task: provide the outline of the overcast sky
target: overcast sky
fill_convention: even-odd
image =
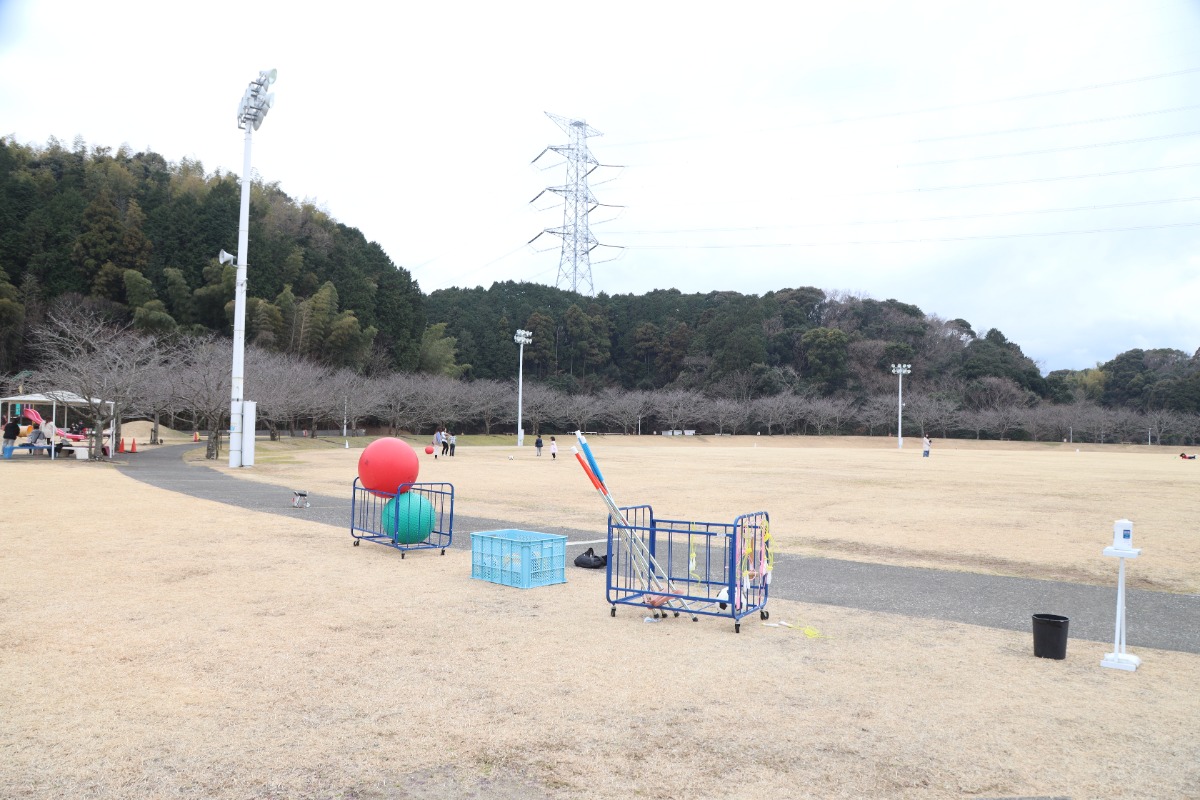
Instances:
[[[536,233],[562,224],[562,207],[540,190],[566,181],[562,159],[534,156],[568,138],[544,112],[584,121],[603,134],[586,140],[602,167],[588,180],[602,207],[591,213],[591,231],[604,246],[591,253],[595,292],[641,294],[657,288],[754,293],[801,285],[911,303],[930,315],[966,319],[979,334],[997,327],[1047,370],[1090,367],[1131,348],[1174,347],[1191,354],[1200,346],[1200,6],[1193,0],[1118,2],[646,2],[378,3],[234,2],[176,3],[0,0],[0,133],[32,145],[82,136],[90,145],[152,149],[171,161],[198,159],[208,171],[242,172],[243,136],[234,118],[242,93],[261,68],[277,68],[276,104],[253,139],[253,170],[298,200],[309,200],[378,244],[427,291],[511,280],[556,283],[560,240]]]

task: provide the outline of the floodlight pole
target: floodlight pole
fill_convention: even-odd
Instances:
[[[241,179],[241,194],[236,272],[231,388],[229,466],[235,468],[244,466],[243,453],[244,428],[243,423],[244,399],[243,395],[245,318],[249,214],[251,183],[251,156],[252,134],[261,124],[273,102],[274,95],[265,91],[276,80],[276,69],[260,71],[258,78],[252,81],[244,94],[238,110],[238,126],[245,130],[243,169]]]
[[[903,445],[902,427],[903,405],[902,392],[903,376],[911,373],[911,364],[892,364],[891,369],[892,373],[898,375],[898,449],[902,449]]]
[[[518,400],[517,419],[517,447],[523,446],[524,434],[522,416],[523,372],[523,347],[532,342],[532,332],[518,329],[514,336],[514,342],[519,344]]]

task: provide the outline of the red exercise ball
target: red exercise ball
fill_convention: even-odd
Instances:
[[[392,437],[386,437],[375,440],[365,448],[359,459],[358,472],[361,485],[373,494],[380,496],[390,496],[396,494],[399,487],[416,482],[419,470],[419,460],[415,452],[405,441]]]
[[[431,445],[427,445],[424,450],[426,454],[433,454],[434,452],[434,447]]]

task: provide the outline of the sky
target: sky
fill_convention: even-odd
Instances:
[[[207,171],[243,172],[244,134],[236,125],[236,105],[259,70],[276,68],[275,104],[251,143],[255,176],[360,231],[415,277],[424,292],[505,281],[559,282],[560,239],[538,232],[564,224],[561,199],[541,190],[567,181],[564,161],[544,148],[569,142],[547,113],[584,122],[600,133],[585,140],[599,164],[587,184],[600,205],[590,214],[592,287],[596,293],[640,295],[655,289],[756,294],[797,286],[909,303],[943,319],[965,319],[978,334],[997,328],[1046,371],[1090,368],[1132,348],[1200,349],[1200,4],[1199,0],[939,2],[693,2],[329,3],[212,0],[202,3],[0,0],[0,135],[41,147],[53,136],[68,146],[80,135],[90,146],[156,151],[170,161],[199,160]]]

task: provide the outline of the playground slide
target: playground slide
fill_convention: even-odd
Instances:
[[[25,408],[22,412],[23,416],[32,422],[38,425],[44,424],[44,420],[38,411],[33,408]]]

